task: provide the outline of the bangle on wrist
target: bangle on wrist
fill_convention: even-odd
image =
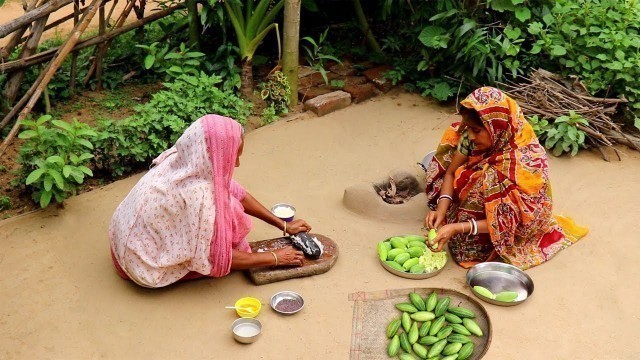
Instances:
[[[285,236],[286,238],[287,234],[287,223],[286,221],[282,221],[284,222],[283,227],[283,236]]]
[[[278,265],[278,259],[276,254],[274,254],[276,253],[272,251],[271,253],[273,256],[275,260],[275,265],[273,266],[277,267]]]
[[[444,194],[442,195],[440,195],[437,200],[437,204],[443,199],[449,199],[450,201],[454,201],[453,200],[452,196]]]
[[[472,235],[474,235],[474,236],[478,234],[478,227],[477,223],[475,219],[471,219],[473,226],[473,231]]]

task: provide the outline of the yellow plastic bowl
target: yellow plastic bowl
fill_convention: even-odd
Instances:
[[[235,305],[238,316],[245,318],[255,318],[259,313],[261,309],[261,303],[259,299],[252,297],[245,297],[236,301]]]

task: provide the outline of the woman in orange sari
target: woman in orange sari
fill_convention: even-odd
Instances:
[[[427,228],[439,230],[436,240],[438,252],[448,243],[451,255],[456,262],[466,268],[478,263],[501,258],[506,262],[525,269],[541,264],[585,235],[588,230],[578,226],[569,218],[553,215],[551,191],[546,153],[516,102],[497,89],[488,86],[476,90],[461,102],[462,122],[454,124],[446,131],[434,156],[427,168],[427,192],[430,210],[425,220]]]

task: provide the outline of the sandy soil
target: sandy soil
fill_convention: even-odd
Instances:
[[[23,15],[24,11],[22,5],[22,1],[18,0],[8,0],[0,9],[0,25]],[[66,38],[73,28],[73,19],[66,22],[46,31],[43,35],[42,39],[48,39],[58,37]],[[51,23],[72,13],[73,11],[73,4],[69,4],[55,11],[49,18],[48,23]],[[127,2],[123,0],[118,0],[115,4],[115,9],[111,18],[112,24],[123,10]],[[153,9],[157,7],[156,2],[152,0],[149,0],[145,12],[147,15]],[[96,14],[90,25],[90,29],[98,27],[98,15]],[[114,3],[113,0],[105,5],[106,13],[108,15]],[[11,35],[0,39],[0,46],[5,45]],[[133,10],[126,21],[132,21],[136,19]],[[88,6],[90,2],[86,1],[84,6]]]
[[[323,117],[281,122],[248,133],[245,150],[236,178],[267,205],[282,201],[291,202],[316,230],[340,243],[340,258],[329,274],[255,287],[239,272],[221,279],[204,279],[157,290],[141,289],[117,277],[109,258],[107,227],[113,210],[140,177],[135,176],[68,200],[65,209],[54,209],[0,221],[0,358],[5,359],[144,359],[285,359],[348,359],[353,308],[347,297],[350,292],[413,287],[446,287],[469,293],[464,284],[464,270],[450,263],[441,275],[424,281],[403,280],[388,273],[377,263],[374,243],[391,235],[418,232],[419,221],[390,223],[364,218],[346,210],[342,204],[343,189],[362,181],[378,181],[396,168],[412,169],[425,152],[434,147],[451,118],[449,109],[436,106],[417,96],[402,94],[377,98]],[[548,263],[528,271],[536,285],[534,296],[522,305],[507,309],[486,304],[494,327],[493,340],[486,359],[639,359],[640,345],[631,338],[640,324],[637,302],[640,295],[640,269],[635,265],[640,248],[637,231],[640,154],[628,152],[622,162],[605,163],[596,154],[584,153],[575,158],[550,159],[557,212],[567,214],[592,228],[589,236]],[[259,315],[265,329],[259,342],[247,346],[234,343],[229,328],[236,314],[223,308],[242,296],[254,295],[266,303],[273,292],[294,289],[306,298],[305,310],[293,317],[280,317],[267,308]],[[279,231],[257,222],[250,240],[276,237]]]

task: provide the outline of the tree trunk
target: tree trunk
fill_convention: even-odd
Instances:
[[[299,49],[300,6],[302,0],[286,0],[284,10],[284,25],[283,34],[284,38],[283,55],[283,72],[289,82],[291,93],[289,99],[289,107],[295,107],[298,103],[298,87]]]
[[[241,86],[241,92],[242,96],[246,101],[253,102],[254,99],[253,94],[254,93],[253,78],[252,59],[248,58],[242,59]]]
[[[186,0],[186,6],[188,11],[189,31],[189,37],[191,44],[197,51],[201,51],[201,44],[199,23],[197,3],[197,0]]]
[[[371,50],[382,55],[382,51],[372,32],[365,15],[360,0],[352,0],[352,1],[356,15],[358,25],[361,30],[364,34],[367,42]]]

